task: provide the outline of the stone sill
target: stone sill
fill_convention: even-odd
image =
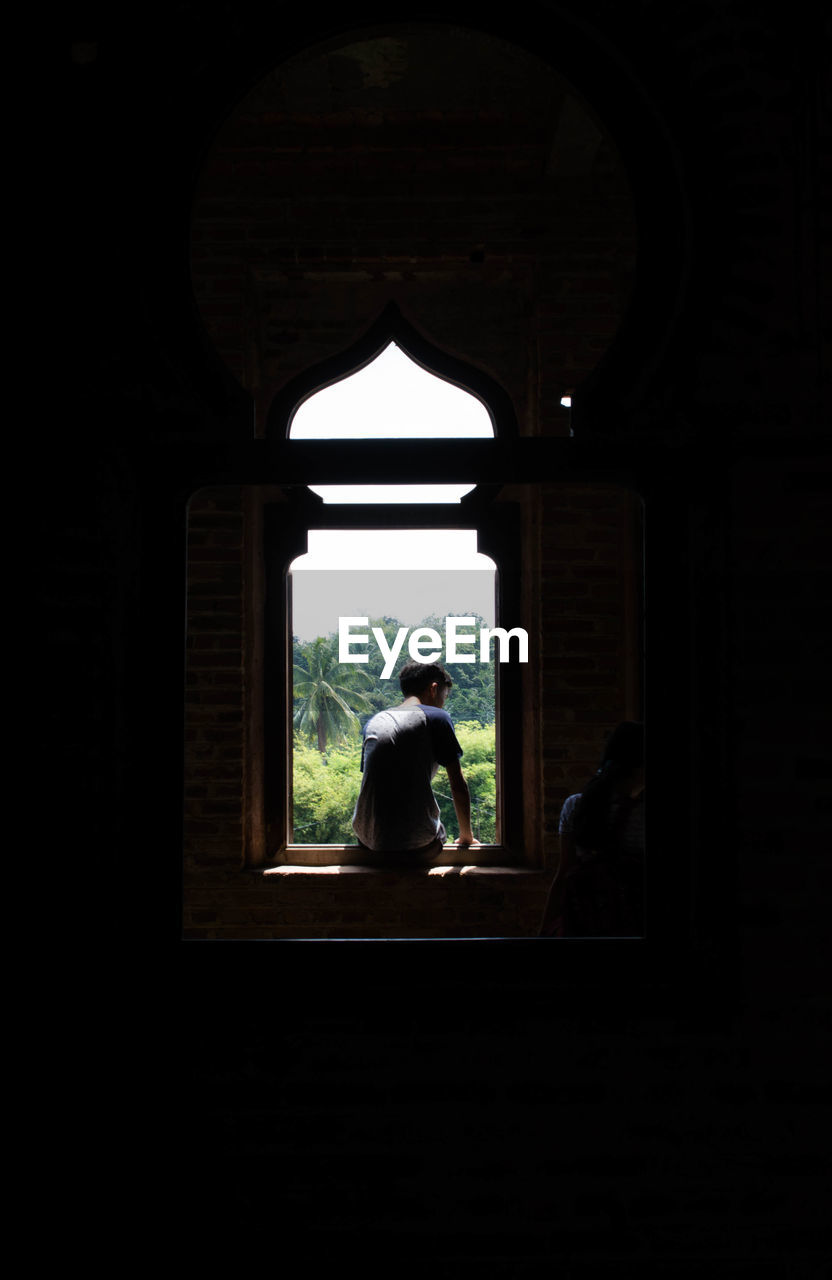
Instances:
[[[280,875],[285,876],[307,876],[360,874],[373,876],[394,874],[423,875],[442,878],[460,876],[544,876],[546,872],[534,869],[507,866],[465,865],[459,864],[424,867],[380,867],[357,864],[333,864],[321,866],[285,864],[265,869],[262,874],[266,876]]]
[[[394,854],[389,861],[383,860],[382,855],[373,856],[356,845],[311,845],[296,844],[283,848],[268,867],[252,868],[264,874],[297,873],[304,871],[336,874],[381,872],[385,873],[418,871],[438,875],[472,874],[478,871],[506,874],[535,872],[542,869],[530,866],[517,852],[499,844],[483,844],[474,849],[461,851],[453,844],[446,844],[441,853],[421,864],[418,859],[398,861]],[[466,863],[462,860],[466,851],[472,860]]]

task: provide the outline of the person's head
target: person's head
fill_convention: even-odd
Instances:
[[[618,724],[609,735],[600,764],[600,770],[612,767],[617,774],[630,774],[644,767],[644,725],[640,722],[625,721]]]
[[[453,683],[452,678],[439,663],[422,663],[410,660],[399,672],[400,687],[405,697],[416,696],[423,703],[441,707]]]
[[[627,795],[634,799],[643,789],[644,743],[644,727],[642,723],[627,721],[618,724],[609,734],[599,767],[584,787],[575,808],[572,825],[572,832],[577,843],[587,849],[602,851],[611,847],[610,812],[613,801]]]

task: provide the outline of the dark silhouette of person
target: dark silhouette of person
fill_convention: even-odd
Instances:
[[[406,861],[428,862],[442,854],[446,833],[430,783],[440,765],[446,769],[459,826],[458,850],[477,845],[471,829],[469,790],[460,766],[462,752],[444,703],[454,681],[439,663],[426,663],[408,662],[398,674],[404,702],[374,715],[365,726],[362,751],[362,783],[352,823],[360,845],[394,864]]]
[[[639,936],[643,933],[644,851],[644,725],[638,722],[624,721],[610,733],[599,767],[580,793],[569,796],[562,807],[560,822],[560,861],[543,916],[539,935],[553,937],[584,936]]]

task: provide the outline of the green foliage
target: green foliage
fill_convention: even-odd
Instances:
[[[445,706],[454,721],[476,721],[483,725],[493,724],[495,719],[495,681],[494,656],[486,665],[479,662],[444,664],[455,683]],[[367,648],[368,664],[355,664],[354,669],[369,675],[368,687],[364,690],[371,705],[370,715],[398,701],[400,696],[397,672],[408,659],[406,645],[397,663],[396,672],[386,680],[381,679],[385,659],[376,641],[372,639]],[[396,619],[386,616],[369,618],[367,633],[372,637],[372,627],[381,628],[389,647],[393,642],[402,624]],[[445,619],[432,616],[423,620],[418,626],[432,627],[444,636]],[[337,654],[337,636],[331,635],[328,639]],[[478,629],[486,623],[477,616],[474,629]],[[361,718],[364,723],[369,716],[362,714]]]
[[[356,843],[351,822],[361,782],[360,761],[360,746],[330,747],[324,755],[306,742],[297,732],[294,737],[293,797],[294,841],[298,843],[347,844]]]
[[[338,664],[338,637],[333,634],[304,644],[294,639],[294,749],[293,790],[294,842],[307,844],[356,843],[351,823],[361,780],[360,728],[376,712],[401,701],[397,674],[385,681],[380,678],[385,661],[376,642],[368,644],[368,664]],[[471,663],[445,664],[455,683],[446,703],[463,750],[462,767],[471,795],[472,829],[481,843],[495,842],[496,790],[495,786],[494,659],[489,664]],[[440,768],[433,783],[449,841],[458,839],[458,826],[445,771]],[[370,619],[369,627],[380,627],[390,645],[402,624],[389,616]],[[432,617],[420,623],[444,633],[445,619]],[[407,660],[406,651],[397,664],[397,671]],[[477,617],[476,627],[486,625]]]
[[[495,660],[492,653],[489,663],[480,663],[477,645],[467,651],[476,655],[476,661],[472,663],[443,663],[455,683],[445,705],[454,722],[475,721],[483,726],[495,724]],[[419,626],[432,627],[444,637],[445,617],[431,616],[421,622]],[[467,615],[476,618],[471,631],[478,632],[486,624],[480,615]]]
[[[455,730],[457,738],[463,750],[467,770],[474,764],[489,763],[493,768],[495,761],[496,740],[494,724],[483,726],[476,721],[467,721],[461,720],[455,723]]]
[[[496,838],[496,792],[495,769],[496,741],[494,724],[484,727],[476,722],[455,723],[456,736],[463,750],[462,769],[470,791],[472,829],[475,837],[483,843],[494,843]],[[449,840],[456,840],[459,834],[458,825],[450,793],[440,788],[441,772],[436,775],[434,790],[437,797]]]
[[[341,743],[345,738],[358,736],[360,724],[356,710],[369,710],[371,705],[359,686],[372,687],[372,680],[362,669],[350,664],[340,664],[337,660],[337,640],[333,637],[319,637],[299,649],[293,668],[294,726],[309,739],[316,738],[319,752],[325,753],[328,740]]]
[[[307,844],[354,844],[355,840],[351,822],[361,782],[360,762],[361,754],[360,745],[332,746],[323,754],[296,733],[294,739],[293,798],[294,842]],[[494,843],[496,804],[494,759],[496,754],[494,726],[485,727],[469,722],[455,726],[463,752],[462,765],[471,795],[472,826],[475,836],[483,843]],[[456,840],[459,834],[452,799],[444,771],[440,769],[434,781],[434,790],[449,840]]]

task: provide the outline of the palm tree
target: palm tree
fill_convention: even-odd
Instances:
[[[311,740],[316,737],[319,752],[325,753],[328,740],[343,741],[345,737],[358,733],[359,721],[356,710],[372,710],[372,704],[357,686],[372,687],[373,681],[368,673],[353,665],[341,664],[337,661],[334,638],[319,637],[301,649],[299,662],[293,665],[294,697],[301,700],[294,713],[294,726]]]

